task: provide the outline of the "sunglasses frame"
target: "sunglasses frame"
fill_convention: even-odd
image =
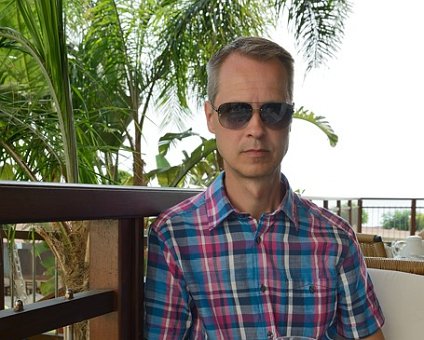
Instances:
[[[290,104],[285,102],[266,102],[262,103],[252,102],[227,102],[218,106],[217,109],[211,102],[210,104],[212,108],[218,115],[218,119],[221,125],[225,128],[233,130],[238,130],[242,129],[246,127],[253,116],[253,111],[258,109],[262,123],[267,127],[273,129],[281,129],[285,128],[290,125],[293,116],[294,110],[294,104]],[[250,117],[241,125],[237,126],[233,126],[227,122],[225,124],[225,119],[226,113],[222,112],[221,108],[225,105],[236,105],[239,104],[246,105],[250,106]],[[264,111],[264,106],[268,105],[271,104],[279,104],[285,107],[286,111],[283,117],[283,119],[275,123],[270,123],[266,121],[262,115]],[[252,104],[260,104],[260,107],[255,109]],[[220,119],[224,116],[224,122]],[[287,115],[288,119],[284,119]]]

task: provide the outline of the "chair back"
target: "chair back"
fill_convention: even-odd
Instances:
[[[423,340],[424,310],[424,296],[423,292],[424,282],[424,276],[392,270],[385,270],[373,268],[368,268],[368,272],[374,285],[374,289],[385,317],[385,323],[382,328],[386,340],[398,340],[402,339],[415,340]]]
[[[381,236],[377,235],[358,233],[357,234],[357,238],[360,244],[362,252],[365,257],[387,257],[387,254]]]

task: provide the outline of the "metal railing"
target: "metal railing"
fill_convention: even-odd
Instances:
[[[374,197],[360,198],[337,198],[315,197],[308,197],[313,201],[331,210],[337,214],[345,218],[351,224],[355,231],[365,233],[376,234],[382,237],[384,241],[388,242],[399,239],[402,239],[409,235],[413,235],[424,230],[424,198],[378,198]]]
[[[50,256],[54,262],[53,254],[47,249],[44,255],[38,254],[37,247],[43,242],[43,238],[32,228],[29,230],[18,230],[14,227],[10,226],[9,228],[0,228],[0,266],[8,283],[7,287],[5,287],[6,295],[10,296],[9,308],[12,306],[18,297],[22,300],[22,293],[16,292],[15,284],[11,284],[18,280],[24,291],[25,299],[34,303],[41,297],[41,283],[53,278],[54,288],[57,292],[58,287],[57,278],[57,267],[54,265],[54,272],[49,275],[43,273],[43,260]],[[3,289],[0,293],[0,310],[5,309],[4,293]],[[17,278],[19,273],[21,277]]]

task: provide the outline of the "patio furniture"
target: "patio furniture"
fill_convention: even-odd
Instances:
[[[414,274],[420,275],[424,275],[424,261],[415,260],[411,258],[394,258],[372,257],[367,257],[366,255],[365,260],[368,268],[381,269],[386,270],[397,271]]]
[[[387,257],[387,254],[381,236],[377,235],[358,233],[356,235],[361,247],[362,252],[364,256],[369,257]]]
[[[388,258],[387,255],[384,244],[381,237],[377,235],[357,233],[357,238],[360,244],[365,260],[367,267],[371,268],[387,270],[399,271],[407,273],[411,273],[420,275],[424,275],[424,261],[412,258]]]
[[[368,272],[372,280],[376,294],[385,317],[385,323],[382,329],[386,340],[398,340],[402,339],[415,340],[419,340],[423,339],[424,307],[424,296],[423,292],[424,282],[424,276],[404,272],[395,270],[385,270],[373,268],[369,268]],[[390,260],[382,262],[391,262],[401,263],[396,259],[381,259],[384,260]]]

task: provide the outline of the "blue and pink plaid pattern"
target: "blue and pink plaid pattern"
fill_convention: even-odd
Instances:
[[[152,226],[149,237],[149,252],[147,276],[145,287],[145,338],[153,339],[271,339],[279,335],[302,335],[320,339],[334,339],[338,333],[345,338],[361,338],[372,334],[382,326],[384,319],[367,273],[364,261],[353,231],[345,221],[328,211],[300,197],[291,190],[285,176],[281,176],[281,184],[286,193],[281,205],[275,212],[262,215],[258,221],[234,209],[226,196],[222,173],[205,192],[187,200],[163,213]]]

